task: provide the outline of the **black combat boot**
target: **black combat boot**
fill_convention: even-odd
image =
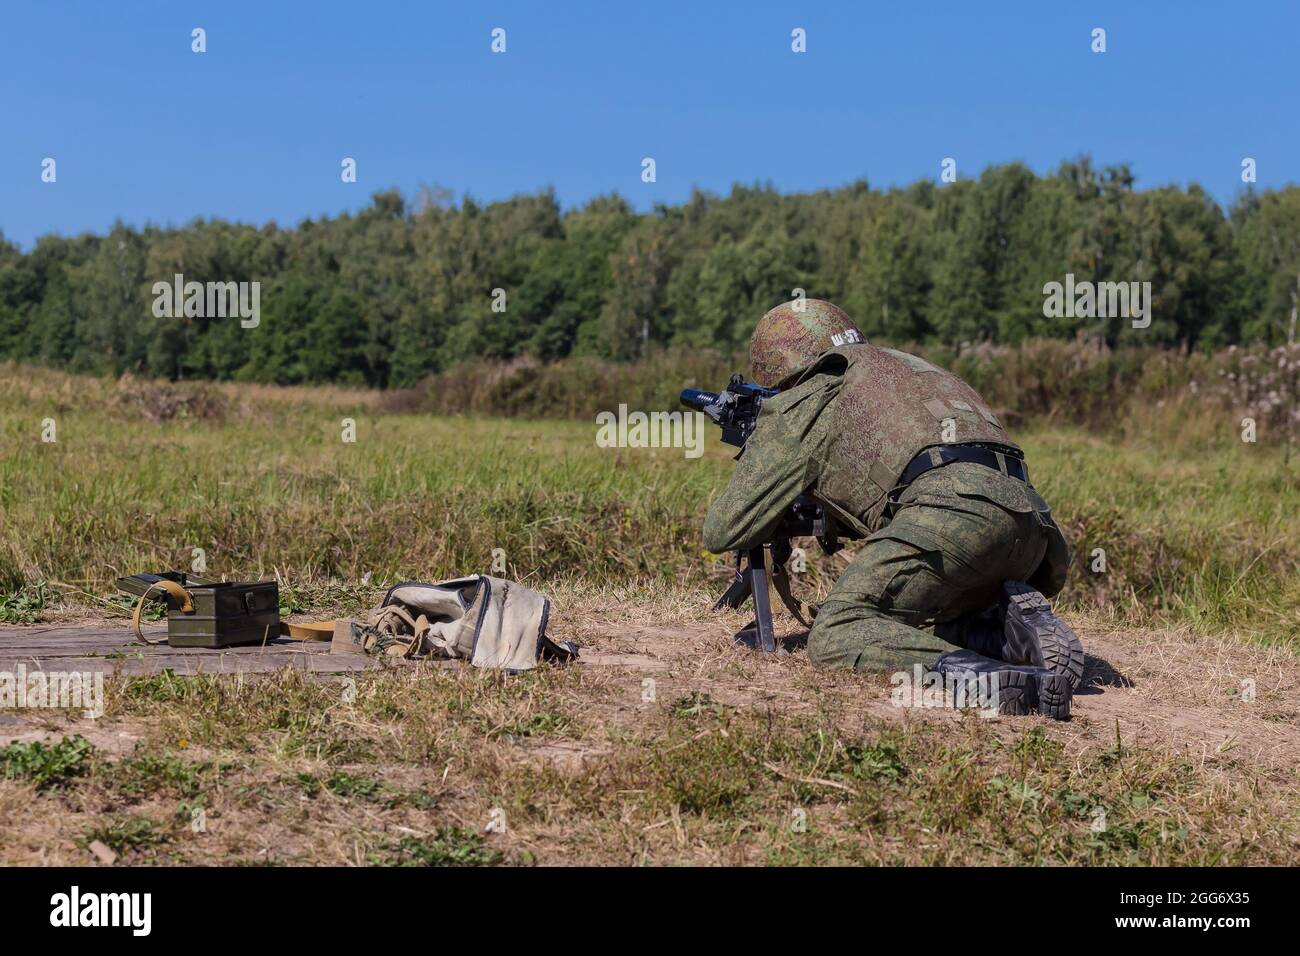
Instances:
[[[996,707],[998,713],[1014,715],[1039,714],[1058,720],[1067,720],[1070,716],[1072,692],[1068,677],[1044,667],[1009,663],[988,657],[971,650],[961,650],[942,655],[931,668],[932,672],[943,676],[945,684],[957,688],[965,701],[957,705],[984,708]]]
[[[961,621],[960,643],[979,654],[1009,663],[1044,667],[1067,678],[1072,692],[1078,688],[1083,675],[1084,655],[1081,641],[1069,626],[1054,614],[1046,598],[1039,592],[1023,582],[1007,581],[1003,585],[997,608]]]

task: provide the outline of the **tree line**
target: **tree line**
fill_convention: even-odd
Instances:
[[[687,202],[639,214],[615,194],[564,212],[551,191],[485,204],[427,187],[409,200],[396,191],[379,192],[362,211],[281,228],[199,219],[181,228],[115,226],[104,236],[41,237],[27,253],[0,237],[0,357],[88,372],[295,383],[322,382],[402,387],[469,359],[528,356],[547,361],[575,354],[630,361],[663,346],[743,350],[756,319],[797,290],[842,304],[868,336],[896,343],[1018,342],[1031,338],[1100,338],[1110,343],[1212,348],[1228,344],[1276,344],[1294,339],[1300,275],[1300,187],[1242,192],[1226,212],[1198,185],[1136,189],[1128,166],[1096,167],[1084,157],[1041,177],[1020,163],[990,167],[978,178],[879,191],[863,181],[812,193],[784,195],[769,186],[736,186],[725,198],[697,191]],[[1121,318],[1044,315],[1044,286],[1070,274],[1076,282],[1151,282],[1151,325],[1139,330]],[[172,283],[176,273],[193,282],[260,282],[260,319],[253,329],[236,318],[197,315],[156,318],[154,283]]]

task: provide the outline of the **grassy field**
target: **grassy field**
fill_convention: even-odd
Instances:
[[[15,367],[0,370],[0,622],[11,624],[123,618],[128,605],[111,591],[116,574],[189,566],[200,548],[213,575],[279,578],[285,612],[336,615],[372,606],[385,583],[487,570],[498,547],[514,576],[555,599],[557,634],[583,642],[588,665],[512,678],[420,665],[357,679],[355,699],[343,703],[338,683],[298,677],[112,679],[107,714],[97,722],[32,711],[0,736],[0,861],[79,862],[96,839],[130,862],[352,863],[809,862],[1287,862],[1298,848],[1295,701],[1300,620],[1300,475],[1278,445],[1241,443],[1233,417],[1184,405],[1154,408],[1105,435],[1073,425],[1032,423],[1020,432],[1034,479],[1079,551],[1063,605],[1086,641],[1095,691],[1070,724],[897,711],[883,678],[816,672],[799,653],[764,660],[727,645],[738,620],[707,609],[729,568],[700,550],[701,517],[731,471],[728,451],[712,440],[698,461],[677,450],[598,449],[592,423],[401,415],[371,392],[103,381]],[[844,559],[813,559],[802,589],[824,590]],[[1252,710],[1237,702],[1243,676],[1260,689]],[[509,822],[503,833],[483,833],[496,813]]]
[[[278,575],[292,610],[370,600],[362,582],[441,578],[490,567],[494,549],[504,550],[510,574],[525,580],[655,581],[695,588],[727,574],[726,564],[701,553],[699,531],[707,505],[728,479],[731,450],[709,437],[705,457],[690,460],[678,449],[598,449],[593,423],[381,414],[376,393],[232,386],[194,391],[146,383],[114,383],[25,368],[0,375],[1,439],[0,616],[108,600],[117,574],[191,565],[197,547],[211,570],[234,578]],[[1281,449],[1239,441],[1233,418],[1182,409],[1157,410],[1119,439],[1069,426],[1030,425],[1016,436],[1026,448],[1033,478],[1077,548],[1075,572],[1064,598],[1067,606],[1122,615],[1127,622],[1185,622],[1251,639],[1295,645],[1300,636],[1300,462],[1284,463]],[[837,567],[813,561],[806,585],[816,590]],[[40,441],[45,419],[53,419],[57,442]],[[355,441],[343,441],[346,421],[355,421]]]

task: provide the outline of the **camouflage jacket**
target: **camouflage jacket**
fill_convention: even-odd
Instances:
[[[768,540],[790,504],[801,494],[812,494],[843,527],[863,537],[883,525],[887,498],[907,464],[922,450],[933,445],[979,442],[1016,447],[978,394],[955,376],[914,356],[862,343],[825,352],[791,387],[764,403],[757,426],[739,455],[731,482],[709,510],[704,529],[704,546],[715,552],[754,547]],[[989,470],[990,484],[1018,498],[1028,493],[1006,483],[1014,481]]]

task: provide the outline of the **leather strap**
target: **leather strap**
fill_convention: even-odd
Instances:
[[[333,637],[335,624],[334,620],[291,623],[282,621],[280,625],[280,636],[305,641],[331,641]]]
[[[149,585],[137,601],[132,614],[132,631],[140,642],[148,644],[159,644],[163,641],[151,641],[144,637],[141,626],[141,616],[144,603],[154,590],[163,590],[176,603],[181,613],[188,614],[195,613],[191,594],[174,581],[163,578]]]

